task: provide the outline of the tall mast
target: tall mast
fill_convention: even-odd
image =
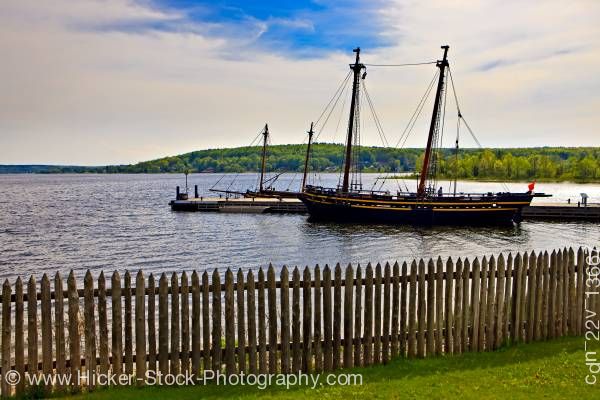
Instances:
[[[442,61],[437,61],[436,66],[440,69],[438,82],[431,121],[428,138],[427,145],[425,152],[422,170],[421,171],[417,193],[420,197],[425,194],[425,184],[429,171],[433,140],[433,139],[437,132],[439,120],[439,113],[440,105],[444,83],[445,69],[448,65],[447,58],[447,53],[450,46],[446,45],[441,47],[444,51]]]
[[[266,154],[268,137],[269,133],[268,128],[268,124],[265,124],[265,125],[262,135],[263,133],[263,147],[262,154],[261,173],[260,178],[259,191],[262,192],[263,190],[263,183],[266,165]]]
[[[349,186],[349,177],[351,164],[353,135],[355,118],[355,110],[357,101],[360,79],[360,73],[364,66],[363,64],[360,64],[360,48],[358,47],[352,51],[356,53],[356,59],[355,63],[350,65],[350,69],[352,70],[354,75],[353,77],[352,96],[350,110],[346,148],[343,183],[342,188],[342,192],[348,192]]]
[[[310,129],[307,133],[308,133],[308,143],[306,155],[305,160],[304,171],[301,189],[303,192],[305,187],[307,176],[309,159],[312,140],[313,134],[313,122],[311,122]]]

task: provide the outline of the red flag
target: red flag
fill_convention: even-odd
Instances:
[[[535,186],[536,180],[535,180],[528,185],[528,189],[529,191],[533,191]]]

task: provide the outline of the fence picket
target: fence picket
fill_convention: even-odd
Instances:
[[[267,365],[267,356],[266,349],[267,345],[266,322],[266,317],[265,286],[265,277],[263,269],[260,267],[258,274],[258,283],[257,287],[258,291],[258,359],[259,374],[265,374],[268,372]]]
[[[303,290],[302,296],[303,300],[302,315],[302,326],[303,330],[302,339],[303,346],[302,357],[302,368],[303,372],[310,373],[312,370],[312,314],[311,299],[311,276],[309,268],[305,267],[303,274],[303,278],[302,282]],[[277,339],[275,331],[275,348]]]
[[[99,342],[100,374],[106,375],[109,371],[110,366],[108,338],[108,319],[106,293],[106,282],[103,270],[98,277],[98,308]],[[62,319],[62,309],[59,313],[58,306],[55,313],[57,322],[56,327],[56,332],[64,335],[64,328],[59,327],[59,318]],[[62,287],[59,294],[56,290],[55,304],[58,304],[58,300],[60,297],[62,304]],[[57,338],[57,347],[61,345],[58,340],[58,335]],[[62,345],[64,355],[64,342]],[[61,373],[57,369],[57,373]],[[62,286],[62,281],[59,285]],[[57,359],[57,366],[58,364],[58,357]]]
[[[527,303],[528,307],[527,320],[527,343],[531,342],[534,338],[535,324],[535,319],[536,303],[535,303],[537,288],[537,256],[535,252],[531,252],[529,257],[528,280],[528,293],[527,297],[528,299]]]
[[[189,280],[186,272],[184,271],[181,275],[180,303],[181,307],[180,314],[181,320],[180,327],[181,349],[181,373],[184,374],[190,370],[190,330],[189,307],[190,300],[189,297]]]
[[[332,340],[332,314],[331,281],[331,268],[326,264],[323,271],[323,337],[324,335],[323,345],[324,349],[323,354],[323,371],[330,371],[333,369]]]
[[[363,335],[364,339],[363,344],[363,364],[366,366],[372,365],[373,361],[372,354],[372,343],[373,321],[373,269],[371,264],[369,263],[366,268],[365,275],[365,291],[364,314],[364,322]]]
[[[348,265],[346,269],[344,293],[344,337],[343,360],[343,364],[344,368],[351,368],[354,366],[353,353],[353,339],[354,335],[353,330],[353,320],[354,316],[353,311],[353,283],[354,275],[352,266]]]
[[[401,356],[406,357],[407,345],[407,310],[408,288],[408,267],[406,262],[403,262],[402,267],[401,273],[400,308],[400,352]]]
[[[212,350],[212,362],[211,369],[216,372],[221,370],[221,361],[222,349],[221,342],[222,336],[221,313],[221,306],[222,302],[221,293],[221,284],[219,271],[215,269],[212,275]],[[263,299],[263,316],[264,314],[264,297]],[[264,276],[263,278],[263,290],[264,288]],[[173,345],[171,350],[173,353]]]
[[[281,373],[286,374],[290,374],[290,320],[289,307],[290,309],[289,300],[289,275],[288,268],[284,266],[280,274],[281,290],[280,294],[281,314]]]
[[[503,337],[505,342],[510,343],[510,325],[512,309],[512,298],[513,294],[512,290],[513,286],[513,258],[512,253],[509,252],[506,262],[506,270],[505,291],[504,295],[505,299],[504,309],[503,324]]]
[[[427,325],[426,348],[426,352],[427,356],[432,356],[435,352],[435,285],[435,272],[433,260],[430,257],[427,267],[427,291],[426,295],[427,307]]]
[[[392,289],[392,307],[391,330],[391,357],[395,359],[398,355],[399,341],[399,314],[400,300],[399,296],[400,290],[400,282],[399,265],[396,261],[393,266]],[[357,296],[357,315],[360,315],[360,290],[361,286],[360,281],[360,265],[357,270],[357,284],[356,288]],[[354,328],[359,331],[356,335],[360,336],[360,325]],[[360,366],[360,362],[355,357],[355,364]],[[361,343],[359,339],[357,343]]]
[[[514,264],[515,264],[514,272],[515,270],[513,293],[514,298],[512,316],[511,323],[512,321],[512,333],[511,331],[512,341],[516,343],[521,341],[522,335],[521,324],[521,312],[522,306],[521,304],[524,300],[522,296],[523,278],[522,280],[523,275],[522,270],[523,267],[522,262],[522,254],[517,253]]]
[[[470,308],[470,291],[469,293],[471,266],[469,261],[466,257],[463,266],[462,282],[463,292],[463,297],[462,295],[463,302],[462,309],[463,315],[462,319],[463,325],[462,324],[461,347],[463,352],[469,351],[469,329],[472,324],[472,320]]]
[[[200,301],[201,297],[200,290],[200,279],[196,271],[193,271],[191,276],[192,292],[192,315],[191,330],[192,334],[191,339],[191,370],[192,374],[199,374],[200,369],[201,349],[201,326],[200,322],[201,318],[201,305]],[[154,287],[152,274],[150,275],[149,282],[150,294],[148,297],[148,306],[149,326],[150,324],[150,318],[153,317],[151,309],[151,304],[154,302],[153,297]]]
[[[444,308],[443,299],[443,287],[444,283],[443,278],[443,263],[441,257],[438,256],[436,264],[436,286],[435,291],[436,297],[436,312],[435,323],[436,327],[435,338],[436,342],[435,349],[435,353],[439,355],[443,353],[443,335],[442,333],[444,325],[443,318],[443,312]]]
[[[210,315],[210,288],[208,272],[206,270],[202,275],[202,282],[201,286],[202,298],[202,339],[203,347],[202,356],[203,370],[209,370],[212,368],[211,351],[211,338]],[[254,296],[254,281],[252,278],[252,290],[248,289],[248,296]],[[249,274],[249,286],[250,284],[250,272]]]
[[[1,390],[2,398],[10,398],[11,390],[8,379],[6,377],[11,367],[11,335],[12,331],[11,322],[11,302],[12,288],[7,278],[4,282],[2,289],[2,333],[1,362],[2,369]]]
[[[226,372],[228,376],[236,373],[235,356],[235,323],[234,300],[233,274],[230,268],[228,268],[225,275],[225,356]]]
[[[268,312],[269,324],[269,360],[268,365],[269,373],[273,374],[277,373],[278,359],[278,354],[277,343],[278,339],[277,322],[278,318],[277,311],[277,298],[275,276],[275,272],[273,266],[269,265],[267,274],[268,284],[268,306],[269,314]]]
[[[453,285],[454,265],[452,258],[448,258],[446,263],[445,294],[445,299],[444,303],[445,309],[445,345],[444,349],[447,354],[453,354],[454,352],[453,328],[454,324],[453,297],[454,289]]]
[[[546,250],[543,257],[543,287],[542,310],[542,339],[548,339],[548,320],[550,295],[549,291],[550,287],[549,278],[549,256]]]
[[[88,376],[93,376],[96,372],[96,335],[94,309],[94,287],[91,272],[87,270],[84,280],[84,325],[85,347],[85,365]],[[94,381],[90,379],[88,382],[88,390],[94,390],[95,386]],[[44,307],[42,304],[42,317],[44,312]],[[44,335],[43,329],[41,334]],[[44,280],[42,280],[43,285]]]
[[[248,337],[248,369],[251,374],[257,374],[257,356],[256,349],[257,351],[256,330],[256,317],[255,294],[255,280],[253,272],[250,270],[247,274],[247,282],[248,288],[246,293],[247,299],[247,313],[248,327],[247,331]],[[205,332],[208,328],[207,325],[204,326]],[[208,350],[204,350],[207,354]]]
[[[159,371],[164,375],[169,374],[169,330],[168,291],[168,280],[166,274],[162,273],[159,282],[159,338],[158,345]]]
[[[496,266],[497,268],[496,259],[492,254],[489,260],[488,286],[486,319],[485,338],[485,350],[488,351],[492,350],[495,344],[495,332],[496,310]]]
[[[45,375],[48,376],[52,374],[53,366],[52,323],[51,300],[51,295],[50,282],[48,276],[44,274],[41,281],[41,311],[42,345],[42,370]],[[88,348],[87,343],[88,340],[95,340],[95,334],[94,337],[87,335],[88,325],[89,322],[86,313],[86,348]],[[52,386],[49,382],[44,385],[46,395],[52,391]],[[88,305],[88,297],[86,291],[86,312]],[[10,335],[5,342],[10,343]],[[90,344],[90,353],[92,348]],[[88,277],[86,273],[86,281]],[[93,307],[92,309],[92,317],[93,315]],[[91,280],[91,275],[88,276]],[[93,296],[91,299],[93,303]],[[10,312],[10,309],[6,311]],[[10,360],[10,354],[8,356]]]
[[[20,377],[24,376],[25,370],[24,341],[24,298],[23,281],[19,276],[15,283],[15,369]],[[22,396],[25,390],[25,383],[22,379],[16,384],[15,391],[17,397]],[[64,346],[64,332],[63,333],[63,361],[66,353]],[[64,331],[64,317],[63,319],[62,317]],[[56,347],[58,352],[60,347]],[[62,289],[62,280],[61,282],[61,291]],[[61,300],[61,305],[63,304]]]
[[[143,386],[146,372],[146,335],[145,326],[146,322],[145,303],[145,281],[143,273],[140,269],[136,276],[135,299],[135,329],[136,351],[136,381],[138,386]],[[102,355],[102,350],[100,352]]]
[[[132,302],[131,275],[127,270],[124,276],[124,291],[123,291],[125,307],[124,316],[124,325],[125,329],[124,342],[124,348],[125,354],[124,358],[125,366],[125,372],[128,376],[133,374],[133,350],[132,327]]]
[[[179,281],[177,273],[173,273],[171,277],[171,314],[170,337],[170,374],[175,375],[179,374],[181,370],[180,355],[180,304]],[[219,339],[218,352],[220,356],[220,341]],[[219,321],[220,319],[220,306],[221,302],[219,300]],[[218,286],[220,294],[220,283],[216,286]]]
[[[462,277],[463,271],[463,261],[459,258],[456,263],[456,270],[455,277],[456,281],[455,290],[455,301],[454,320],[455,324],[454,333],[454,352],[459,354],[463,352],[462,343],[463,314],[462,308],[463,306],[463,281]]]
[[[480,320],[480,305],[481,283],[481,266],[478,258],[475,258],[473,262],[473,270],[472,293],[472,322],[471,345],[470,347],[471,351],[481,351],[479,344]]]
[[[492,348],[496,349],[500,347],[504,339],[503,335],[504,333],[504,327],[503,322],[505,309],[504,311],[505,301],[504,302],[505,291],[505,282],[506,278],[505,261],[503,254],[500,254],[498,258],[498,276],[497,285],[496,308],[495,341]]]
[[[65,334],[64,311],[64,302],[63,281],[59,272],[56,272],[54,281],[55,292],[55,348],[56,374],[60,376],[64,376],[66,372],[66,349]],[[103,330],[101,325],[100,333],[101,341],[101,350],[106,349],[106,357],[101,351],[101,365],[106,367],[106,372],[101,368],[101,372],[105,374],[108,370],[108,327],[105,321]],[[99,284],[98,302],[99,304],[99,315],[100,311],[101,299],[104,299],[103,317],[106,317],[106,297]],[[58,381],[56,385],[56,390],[60,392],[65,390],[63,382]],[[15,335],[15,341],[18,335],[22,335],[22,331],[18,333],[18,326],[16,326]],[[19,352],[19,346],[16,346],[16,357]],[[104,279],[103,273],[101,273],[101,278]],[[17,301],[17,313],[19,303]],[[17,283],[21,282],[18,279]],[[18,285],[15,287],[18,289]]]
[[[389,263],[386,263],[384,268],[383,287],[383,305],[382,338],[382,363],[386,365],[389,361],[390,349],[390,311],[391,269]]]
[[[156,284],[154,276],[151,272],[148,279],[148,298],[147,311],[148,315],[147,319],[148,333],[148,371],[157,372],[157,359],[156,316]]]
[[[121,280],[118,271],[116,271],[112,274],[111,281],[111,292],[112,314],[111,351],[113,372],[120,375],[122,371],[123,355],[122,326],[122,312],[121,289]],[[71,295],[77,296],[76,291],[72,292],[70,282],[69,285],[69,304],[71,308]],[[71,363],[73,363],[74,354],[71,352]],[[75,296],[72,303],[74,303],[78,300]],[[70,328],[69,333],[71,337],[72,332]],[[72,279],[69,276],[69,281]]]
[[[417,284],[417,265],[415,260],[411,263],[410,278],[410,286],[408,316],[408,358],[413,358],[417,355],[416,346],[416,318]]]
[[[317,264],[314,271],[314,323],[313,331],[314,329],[314,366],[315,372],[320,373],[323,369],[322,339],[321,328],[322,317],[321,308],[321,284],[320,269]]]
[[[300,274],[298,269],[296,266],[293,271],[292,279],[293,283],[292,296],[292,373],[298,373],[301,369],[301,348],[300,305]]]
[[[334,277],[334,296],[333,321],[333,369],[339,369],[341,366],[340,358],[341,340],[341,327],[342,323],[341,319],[342,301],[341,278],[342,274],[340,264],[337,264],[335,268]]]
[[[576,276],[577,280],[576,287],[576,322],[576,334],[581,335],[583,330],[583,326],[584,318],[583,319],[584,311],[583,303],[584,289],[583,271],[584,267],[584,250],[580,246],[577,253],[577,269]]]
[[[426,345],[425,341],[426,321],[426,303],[425,280],[426,270],[424,260],[420,259],[418,266],[418,298],[417,313],[418,323],[417,330],[418,328],[417,337],[417,356],[421,358],[425,357],[425,349]]]
[[[359,263],[356,270],[355,302],[354,319],[354,335],[353,339],[354,353],[354,366],[362,366],[363,364],[362,356],[363,352],[362,343],[362,315],[363,311],[362,304],[362,269]]]
[[[242,269],[238,269],[236,282],[237,286],[236,290],[237,310],[237,369],[240,374],[246,372],[246,340],[245,305],[245,300],[244,275]],[[194,328],[192,328],[192,332],[194,333]]]
[[[27,353],[28,361],[28,373],[33,376],[38,373],[38,349],[37,286],[35,278],[32,274],[28,282],[28,289],[27,293],[28,299],[28,349]],[[76,377],[80,362],[78,321],[79,313],[79,300],[76,287],[76,283],[73,271],[71,271],[68,278],[69,292],[69,334],[71,342],[70,347],[71,370],[73,375]]]

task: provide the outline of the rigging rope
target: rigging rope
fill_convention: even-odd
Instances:
[[[364,64],[365,66],[376,67],[396,67],[413,66],[428,65],[437,63],[437,61],[431,61],[429,62],[413,63],[393,64]]]
[[[314,126],[316,127],[325,113],[327,109],[328,109],[332,102],[336,97],[336,96],[339,98],[338,92],[340,92],[342,88],[345,88],[346,81],[348,80],[352,72],[353,71],[349,71],[338,87],[338,88],[321,113],[318,119],[315,121]]]
[[[395,147],[402,149],[404,146],[414,126],[424,107],[426,101],[438,77],[439,71],[436,71],[433,78],[429,84],[424,94],[420,100],[408,123],[400,137]],[[400,142],[405,139],[400,147]]]
[[[479,149],[483,149],[483,147],[477,138],[475,134],[466,120],[462,114],[459,104],[457,95],[453,78],[450,67],[448,67],[448,70],[450,78],[452,88],[454,96],[458,114],[458,119],[463,121],[464,124],[468,131],[479,148]],[[510,192],[509,187],[504,182],[500,182],[500,184],[506,192]],[[456,188],[456,183],[455,186]]]

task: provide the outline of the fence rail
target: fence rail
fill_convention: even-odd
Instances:
[[[227,270],[223,276],[216,270],[202,273],[162,275],[157,279],[140,271],[134,277],[127,271],[122,282],[119,272],[112,273],[109,288],[103,271],[96,280],[87,272],[81,289],[72,271],[65,282],[58,272],[52,283],[46,274],[39,283],[32,275],[26,284],[19,277],[12,286],[7,280],[2,287],[1,383],[2,397],[24,393],[29,389],[24,378],[13,388],[8,383],[4,373],[14,369],[19,375],[72,376],[114,373],[136,376],[138,385],[143,385],[147,371],[171,374],[218,370],[230,375],[238,372],[265,373],[316,372],[386,363],[394,357],[423,357],[443,354],[494,350],[508,342],[528,342],[584,333],[584,308],[598,311],[600,304],[594,300],[585,304],[586,255],[582,247],[576,252],[565,248],[549,252],[500,255],[472,259],[414,260],[410,263],[358,266],[293,269],[283,268],[243,272]],[[46,394],[58,391],[79,392],[84,385],[73,378],[67,385],[59,379],[40,386]],[[95,390],[96,382],[87,381],[86,390]]]

